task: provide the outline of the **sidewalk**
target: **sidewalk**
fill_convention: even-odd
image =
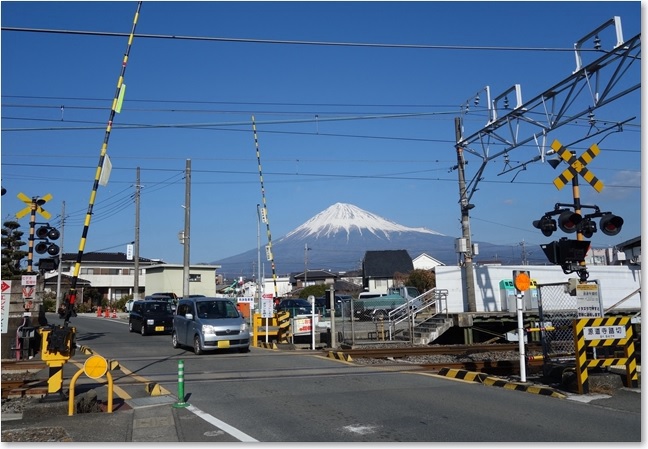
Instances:
[[[42,403],[36,398],[26,405],[22,414],[12,413],[2,413],[2,442],[44,442],[48,441],[97,442],[175,442],[180,441],[177,434],[176,409],[172,405],[175,399],[169,396],[157,396],[128,400],[119,404],[112,412],[80,413],[68,416],[68,401]]]

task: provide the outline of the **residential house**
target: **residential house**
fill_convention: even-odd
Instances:
[[[294,280],[294,287],[301,288],[314,285],[327,284],[333,284],[338,277],[338,275],[329,271],[325,270],[307,270],[303,272],[290,276]]]
[[[128,260],[126,253],[118,252],[114,253],[94,252],[83,253],[78,277],[87,281],[91,287],[99,291],[103,298],[107,299],[111,302],[118,300],[123,296],[134,294],[135,273],[134,260]],[[78,253],[62,253],[59,268],[62,276],[73,276]],[[140,257],[139,264],[139,275],[138,284],[140,294],[144,294],[146,282],[145,274],[147,267],[160,263],[160,261]],[[52,277],[56,278],[59,272],[50,272],[45,275],[48,285]]]
[[[434,258],[425,253],[422,253],[412,261],[414,269],[431,270],[438,266],[446,265],[445,264]]]
[[[129,259],[125,253],[88,252],[83,254],[82,261],[77,280],[77,289],[90,287],[95,289],[106,299],[111,303],[125,296],[134,294],[135,274],[134,261]],[[184,267],[180,265],[166,264],[159,260],[140,257],[138,287],[140,297],[157,292],[175,292],[178,296],[182,296]],[[198,294],[213,295],[215,291],[215,272],[221,266],[213,265],[191,265],[190,270],[190,294]],[[78,253],[63,253],[59,267],[62,276],[61,290],[68,290],[70,286],[70,280],[73,276]],[[58,271],[45,272],[45,286],[51,290],[56,291]]]
[[[365,290],[373,292],[387,292],[388,288],[394,285],[394,277],[397,273],[404,274],[410,273],[414,268],[412,260],[407,250],[383,250],[381,251],[366,251],[362,264],[363,276],[363,286]]]

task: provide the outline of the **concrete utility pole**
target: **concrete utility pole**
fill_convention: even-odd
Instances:
[[[190,268],[190,213],[191,191],[191,159],[186,159],[186,183],[185,206],[184,204],[185,212],[184,237],[183,245],[184,243],[183,284],[183,297],[188,297],[190,293],[189,290]]]
[[[133,299],[136,300],[140,299],[139,292],[139,261],[140,257],[139,254],[140,238],[139,234],[140,230],[140,191],[141,187],[140,178],[140,167],[137,167],[136,172],[136,181],[135,204],[135,228],[134,251],[134,280]]]
[[[460,143],[462,139],[462,125],[461,118],[455,118],[455,123],[457,162],[457,166],[459,185],[461,215],[462,235],[462,239],[465,244],[464,248],[458,248],[462,253],[463,258],[462,269],[464,272],[463,279],[465,279],[465,288],[468,304],[468,312],[476,312],[476,306],[473,265],[472,256],[472,245],[470,231],[469,210],[475,206],[468,203],[466,192],[465,175],[464,170],[465,162],[463,154],[463,148]]]

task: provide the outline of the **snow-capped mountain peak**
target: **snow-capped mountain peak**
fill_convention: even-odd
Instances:
[[[367,232],[376,236],[389,239],[391,233],[416,232],[437,235],[443,235],[435,231],[423,227],[417,228],[406,227],[371,213],[351,204],[343,203],[336,203],[313,217],[302,225],[287,234],[284,238],[299,238],[312,237],[316,238],[333,236],[339,233],[346,233],[347,239],[354,230],[362,235]]]

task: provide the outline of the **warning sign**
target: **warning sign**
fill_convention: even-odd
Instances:
[[[1,284],[2,293],[1,296],[1,333],[4,334],[8,332],[9,311],[10,307],[10,299],[11,285],[11,281],[2,281]]]
[[[588,318],[601,317],[603,316],[598,285],[596,284],[579,284],[576,286],[577,318]]]

